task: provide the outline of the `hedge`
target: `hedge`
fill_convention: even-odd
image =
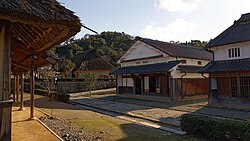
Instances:
[[[181,129],[186,132],[193,135],[201,137],[205,137],[212,140],[236,140],[249,141],[250,139],[250,125],[246,122],[242,121],[230,120],[226,119],[216,118],[205,116],[190,114],[186,114],[181,117]]]

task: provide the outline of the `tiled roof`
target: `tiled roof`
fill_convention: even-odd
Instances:
[[[242,15],[239,20],[235,21],[233,25],[228,28],[211,41],[206,45],[206,48],[209,48],[217,46],[229,44],[242,42],[249,41],[250,41],[250,13],[247,13]]]
[[[205,66],[201,69],[200,70],[201,73],[207,73],[220,72],[224,72],[241,71],[250,71],[250,58],[246,59],[231,60],[223,61],[212,61]]]
[[[113,70],[114,68],[115,67],[108,62],[99,56],[96,50],[92,49],[75,55],[72,59],[72,60],[75,64],[75,66],[74,70]]]
[[[171,61],[167,62],[154,64],[142,65],[137,66],[123,67],[116,70],[111,73],[114,74],[137,74],[141,73],[139,74],[146,73],[162,73],[167,72],[174,67],[180,63],[182,62],[180,61]]]
[[[212,60],[212,53],[208,52],[202,48],[194,47],[186,45],[179,44],[175,44],[161,41],[149,39],[143,38],[139,38],[139,40],[149,45],[154,47],[159,50],[171,56],[187,58],[197,59],[206,60]]]
[[[203,66],[199,66],[185,65],[179,65],[178,68],[181,72],[190,73],[198,73],[199,71],[202,67]]]

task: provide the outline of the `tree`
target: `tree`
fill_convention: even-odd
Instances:
[[[87,73],[89,74],[85,74],[84,77],[84,83],[83,81],[84,87],[90,92],[90,96],[92,94],[91,91],[93,91],[96,87],[97,86],[96,81],[95,75],[93,74]]]
[[[131,36],[122,32],[123,33],[117,32],[102,32],[101,34],[97,35],[91,35],[87,34],[87,35],[80,39],[71,39],[60,45],[56,47],[55,51],[59,58],[64,58],[71,59],[70,57],[74,56],[74,55],[87,50],[92,49],[96,49],[99,54],[107,61],[115,66],[117,66],[117,62],[120,57],[133,45],[135,41],[134,37]]]

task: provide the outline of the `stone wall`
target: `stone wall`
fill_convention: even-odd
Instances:
[[[74,82],[70,81],[61,81],[63,82],[59,82],[57,86],[57,91],[59,94],[72,93],[88,91],[85,87],[83,83],[83,81],[78,81]],[[96,82],[97,84],[96,90],[101,89],[112,88],[116,87],[116,81],[114,80],[111,80],[107,81],[98,81]]]

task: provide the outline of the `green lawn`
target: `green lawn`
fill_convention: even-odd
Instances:
[[[81,128],[83,128],[83,131],[96,136],[100,136],[103,140],[108,141],[112,141],[116,140],[123,141],[162,141],[181,141],[185,140],[190,141],[199,141],[200,139],[195,138],[187,136],[173,135],[169,135],[164,132],[159,130],[155,130],[151,128],[143,126],[128,122],[124,122],[120,120],[115,120],[111,118],[104,116],[102,116],[98,118],[97,117],[80,119],[76,119],[70,120],[72,125]]]

